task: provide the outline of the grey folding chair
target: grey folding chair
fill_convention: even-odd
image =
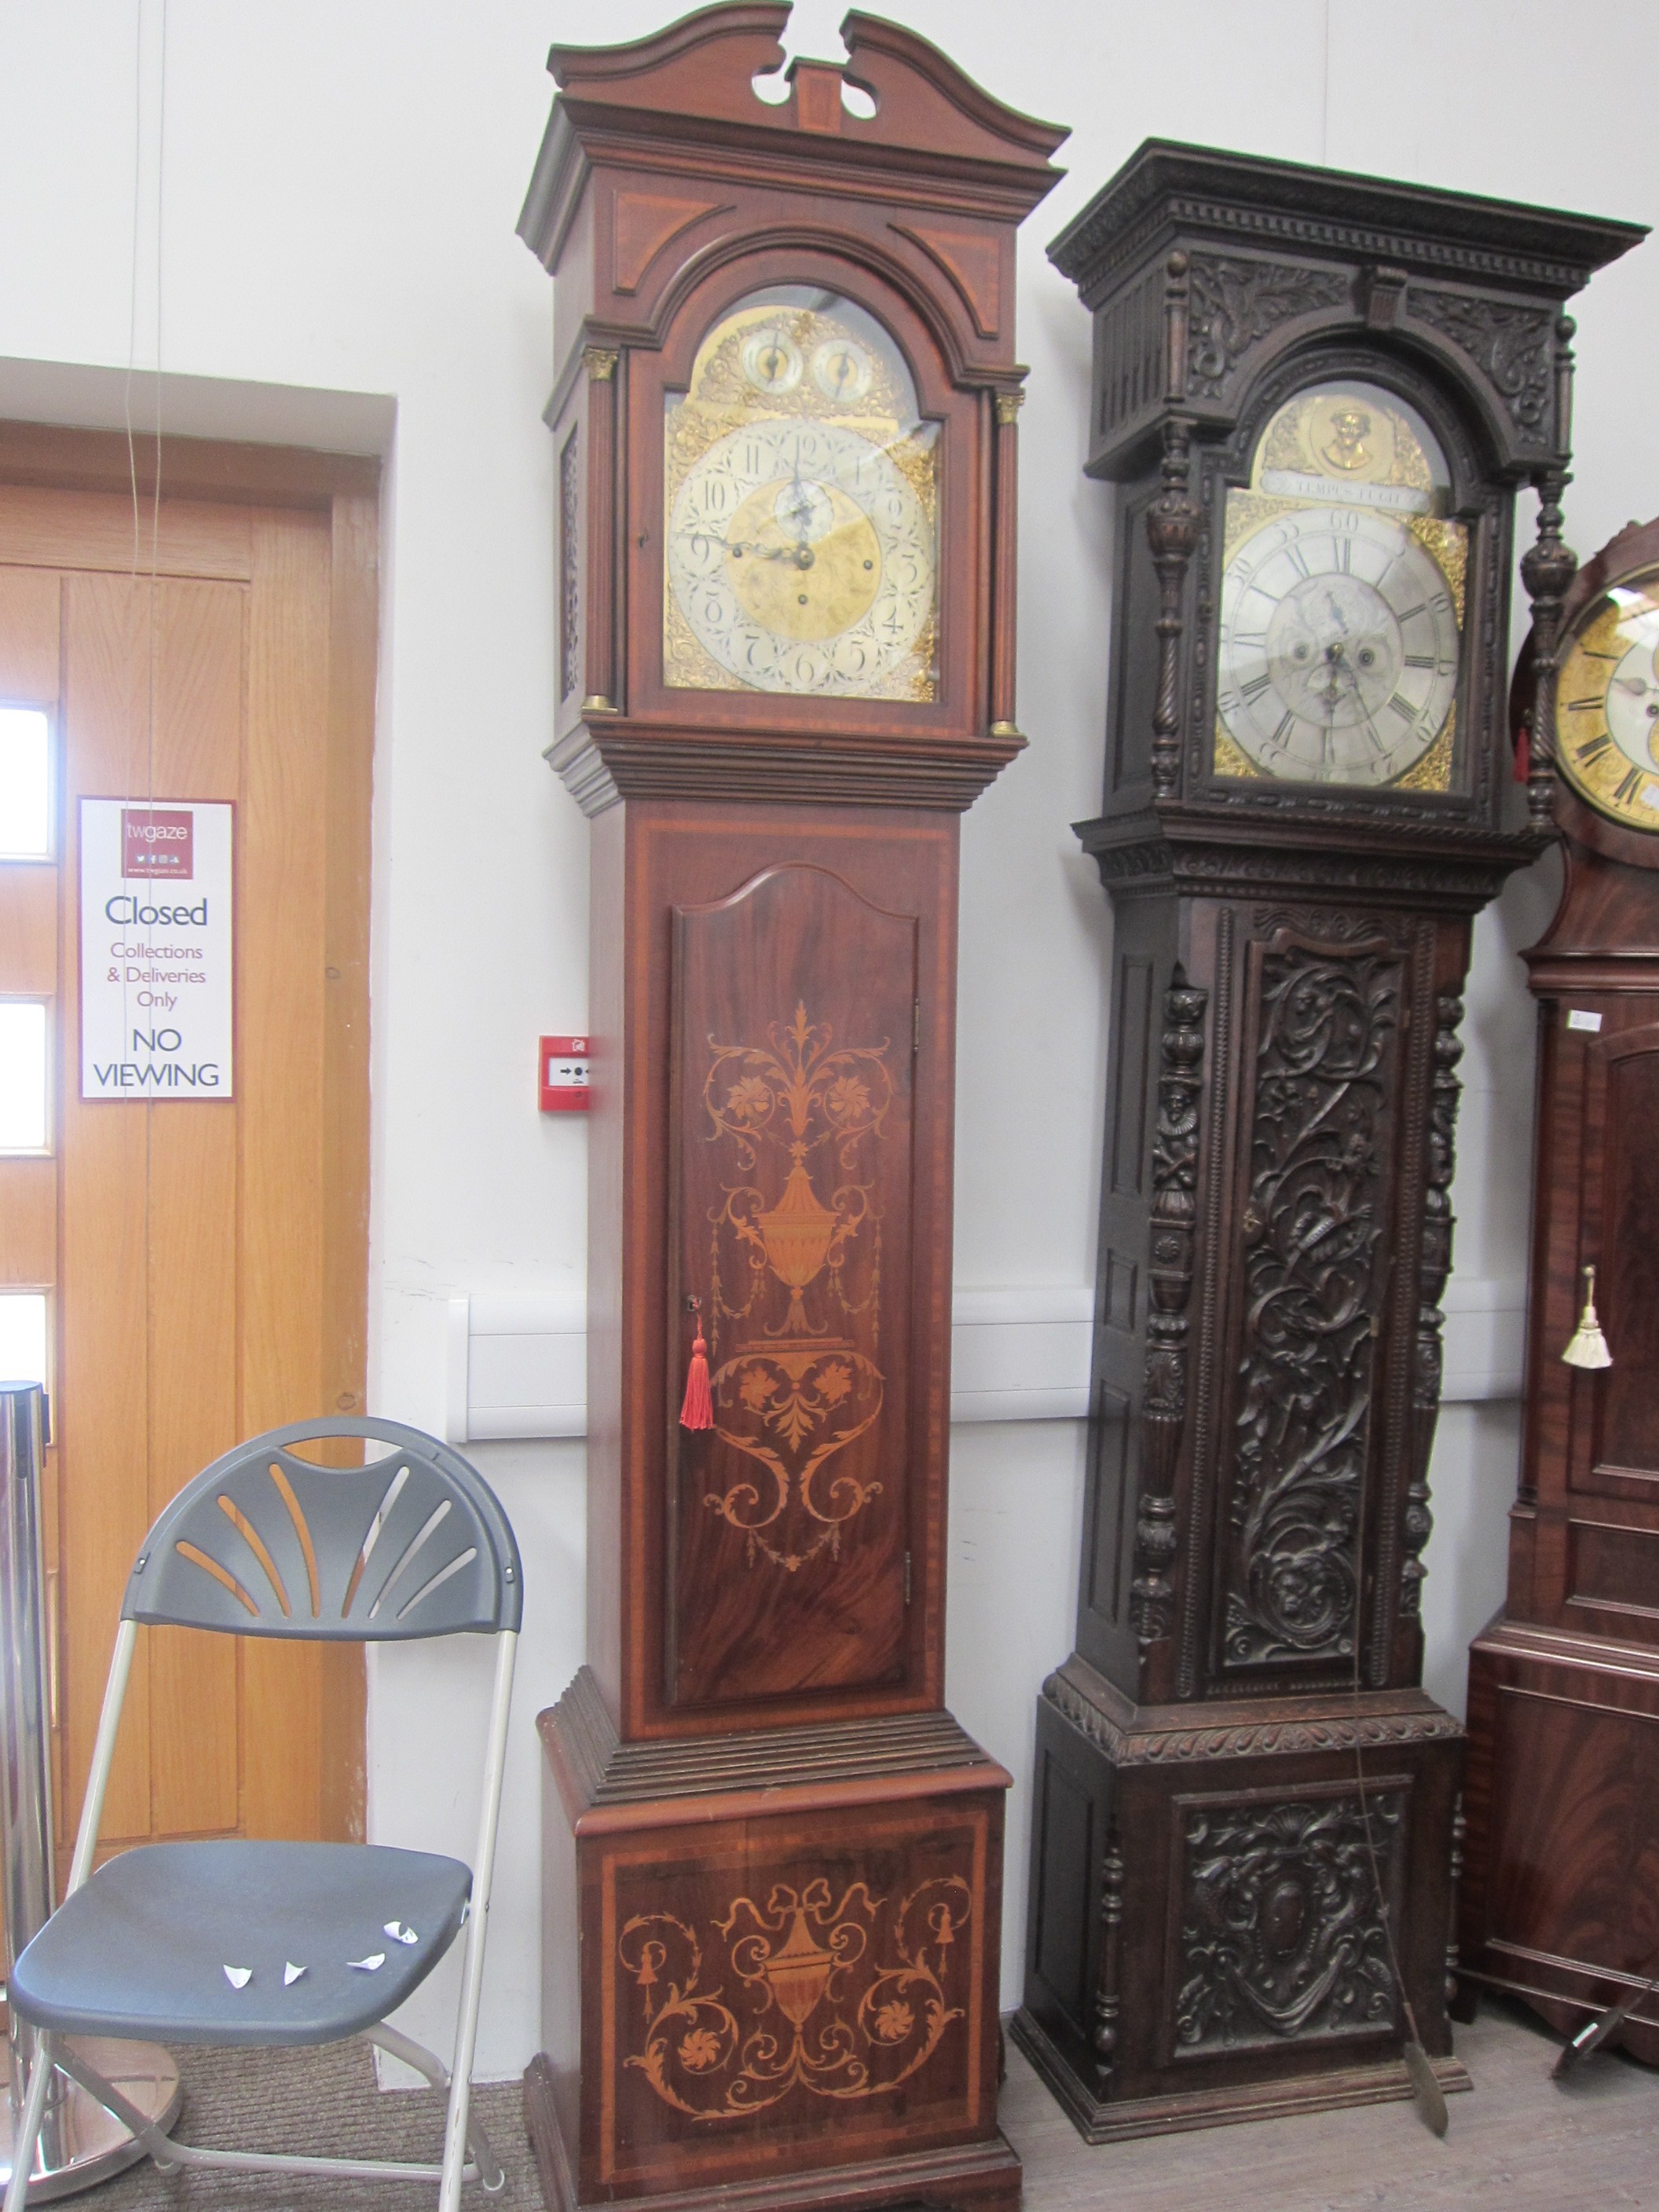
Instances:
[[[514,1534],[493,1493],[464,1458],[422,1432],[377,1419],[332,1418],[277,1428],[224,1455],[173,1499],[149,1534],[127,1585],[64,1903],[25,1949],[9,1981],[9,2001],[40,2033],[4,2212],[21,2212],[52,2068],[75,2079],[134,2132],[161,2168],[190,2166],[438,2182],[441,2212],[456,2212],[463,2179],[497,2192],[506,2178],[468,2109],[521,1594],[521,1570]],[[480,1632],[498,1639],[475,1866],[428,1854],[363,1844],[227,1840],[141,1845],[91,1870],[129,1671],[140,1624],[174,1624],[246,1635],[370,1643]],[[88,2036],[237,2045],[321,2045],[360,2034],[449,2090],[442,2166],[198,2148],[163,2136],[66,2039]],[[467,1932],[453,2069],[385,2021],[442,1958],[464,1925]],[[322,1467],[292,1449],[308,1439],[376,1438],[392,1449],[365,1467]]]

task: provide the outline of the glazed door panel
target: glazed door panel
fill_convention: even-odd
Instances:
[[[920,981],[916,917],[884,911],[828,869],[794,863],[765,871],[720,903],[675,909],[672,1220],[678,1250],[670,1273],[671,1404],[677,1410],[693,1297],[708,1340],[714,1426],[699,1432],[676,1425],[671,1450],[668,1698],[683,1707],[826,1688],[879,1687],[902,1680],[906,1649],[913,1167],[913,1073]]]

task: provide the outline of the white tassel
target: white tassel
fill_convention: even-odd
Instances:
[[[1586,1298],[1577,1327],[1560,1356],[1562,1362],[1583,1370],[1606,1370],[1614,1363],[1597,1316],[1594,1297],[1595,1267],[1587,1265],[1583,1271],[1586,1284]]]

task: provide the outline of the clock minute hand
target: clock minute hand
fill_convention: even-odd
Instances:
[[[695,541],[699,540],[715,544],[729,553],[750,554],[764,560],[795,560],[798,548],[793,545],[769,549],[757,541],[730,540],[707,531],[685,530],[681,534]]]

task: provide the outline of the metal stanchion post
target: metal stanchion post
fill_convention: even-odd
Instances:
[[[36,1383],[0,1382],[0,1832],[8,1970],[52,1911],[56,1894],[50,1759],[48,1664],[43,1628],[40,1486],[45,1429],[45,1394]],[[70,2194],[104,2179],[143,2155],[141,2144],[79,2086],[58,2075],[49,2097],[30,2179],[30,2203]],[[170,2052],[150,2044],[82,2039],[89,2063],[139,2108],[167,2128],[179,2108],[179,2075]],[[36,2054],[36,2033],[9,2008],[9,2066],[3,2147],[0,2147],[0,2186],[9,2180],[25,2086]]]

